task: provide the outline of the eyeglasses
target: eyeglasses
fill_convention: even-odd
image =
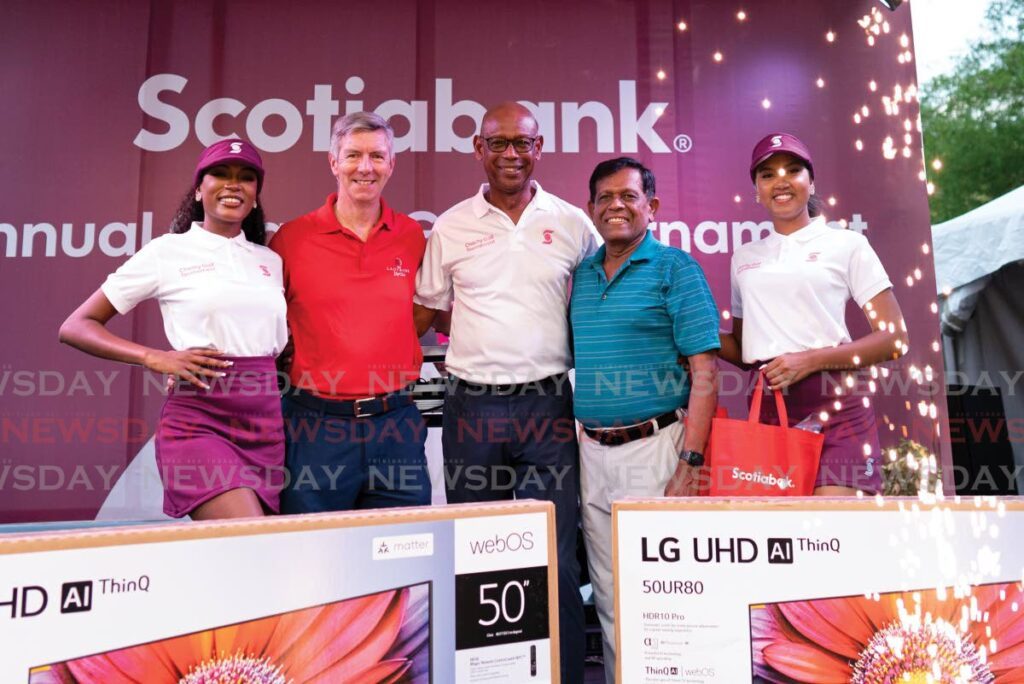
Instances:
[[[483,139],[489,150],[494,153],[502,153],[511,145],[517,153],[524,154],[532,151],[538,138],[521,137],[510,140],[506,138],[498,137],[492,137]]]

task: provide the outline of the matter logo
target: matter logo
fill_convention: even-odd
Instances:
[[[541,232],[543,233],[543,237],[542,244],[553,244],[552,236],[554,232],[552,229],[545,229]]]
[[[230,152],[233,154],[240,154],[242,151],[242,142],[234,142],[230,144]]]
[[[381,537],[372,539],[372,555],[374,560],[386,560],[425,556],[431,556],[434,552],[434,538],[432,533]]]

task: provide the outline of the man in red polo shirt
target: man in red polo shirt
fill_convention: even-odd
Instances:
[[[287,446],[286,461],[291,483],[282,493],[281,511],[292,513],[429,504],[431,491],[424,451],[427,430],[407,388],[419,377],[422,354],[413,319],[414,280],[426,246],[422,230],[416,221],[391,209],[380,196],[394,169],[393,132],[387,121],[374,113],[360,112],[340,118],[333,127],[329,163],[338,185],[323,207],[281,226],[269,246],[283,258],[288,321],[295,349],[289,373],[291,387],[283,399]]]

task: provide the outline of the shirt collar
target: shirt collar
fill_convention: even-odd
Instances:
[[[627,258],[624,264],[635,262],[648,261],[654,257],[658,248],[658,242],[654,238],[651,230],[646,230],[646,234],[641,242],[633,252]],[[606,254],[606,245],[602,244],[595,253],[592,258],[591,265],[594,269],[603,269],[604,262]]]
[[[474,215],[478,218],[483,218],[489,211],[501,211],[487,201],[485,194],[489,189],[489,183],[482,183],[478,192],[472,199],[472,207]],[[538,182],[531,179],[530,184],[534,192],[533,196],[527,206],[527,209],[532,206],[539,210],[546,210],[550,211],[552,208],[552,202],[550,194],[544,191]]]
[[[319,209],[321,227],[316,232],[323,233],[329,233],[340,232],[343,228],[350,230],[339,222],[335,213],[335,205],[337,201],[337,193],[332,193],[327,198],[325,204]],[[369,235],[373,235],[378,229],[392,230],[395,222],[395,216],[394,212],[381,197],[380,201],[381,211],[380,219],[371,229]]]
[[[830,229],[825,222],[824,217],[819,215],[811,220],[811,222],[804,227],[788,235],[784,235],[777,233],[772,227],[772,237],[778,239],[794,241],[801,244],[804,244],[821,235],[826,231]]]
[[[250,252],[254,247],[254,244],[249,241],[243,232],[232,238],[228,238],[213,233],[205,229],[200,222],[193,221],[190,229],[186,234],[191,236],[193,240],[206,247],[212,249],[227,245],[243,248]]]

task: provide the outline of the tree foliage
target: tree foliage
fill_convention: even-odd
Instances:
[[[1024,184],[1024,0],[992,0],[985,22],[985,38],[973,44],[967,55],[959,59],[952,73],[940,76],[922,86],[920,91],[921,111],[928,176],[936,187],[930,201],[932,225],[960,215]],[[932,165],[934,159],[941,159],[941,170],[935,170]]]

